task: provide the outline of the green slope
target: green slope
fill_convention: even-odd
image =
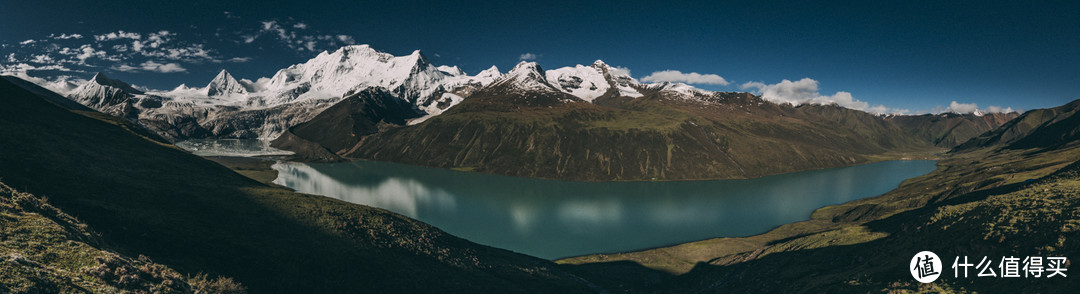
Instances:
[[[377,132],[334,135],[334,128],[348,130],[377,120],[344,120],[340,118],[363,116],[371,111],[370,107],[353,107],[351,115],[333,114],[323,115],[294,128],[279,141],[300,142],[305,144],[277,144],[293,150],[311,150],[316,145],[345,157],[375,160],[506,175],[587,181],[664,180],[686,180],[759,177],[772,174],[852,165],[908,156],[900,153],[926,154],[938,149],[874,115],[835,106],[810,105],[795,107],[772,104],[746,93],[721,93],[708,103],[665,97],[653,92],[642,98],[600,97],[597,104],[582,102],[563,103],[567,95],[560,93],[519,93],[486,87],[445,113],[413,126],[386,124]]]
[[[266,186],[143,134],[141,130],[121,120],[94,113],[76,113],[53,105],[23,88],[0,79],[0,180],[18,189],[48,198],[53,205],[97,230],[119,253],[129,256],[145,255],[186,275],[201,272],[234,278],[254,292],[508,292],[531,291],[578,292],[591,290],[576,279],[554,268],[546,261],[468,242],[428,225],[388,211]]]
[[[979,116],[972,114],[957,114],[953,113],[912,115],[902,115],[887,117],[888,121],[895,123],[908,132],[932,143],[936,146],[946,148],[952,148],[986,132],[992,130],[1017,117],[1019,113],[992,113]]]
[[[989,132],[980,135],[956,147],[955,151],[962,151],[993,147],[1005,147],[1020,140],[1027,140],[1028,143],[1023,143],[1015,148],[1027,148],[1049,143],[1042,140],[1057,141],[1061,143],[1077,138],[1075,130],[1077,126],[1078,112],[1080,112],[1080,100],[1076,100],[1062,106],[1053,108],[1031,110],[1008,122],[1001,127]],[[1074,131],[1070,134],[1066,132],[1070,129]]]

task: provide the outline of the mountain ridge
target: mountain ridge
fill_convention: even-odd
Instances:
[[[117,80],[108,79],[102,74],[91,79],[69,94],[72,99],[97,110],[123,117],[151,129],[172,141],[206,138],[250,138],[273,139],[289,128],[309,120],[328,107],[365,88],[379,87],[412,104],[420,115],[409,124],[417,124],[445,112],[503,76],[495,66],[471,76],[467,75],[456,66],[433,65],[419,49],[407,55],[397,56],[375,50],[370,45],[349,45],[330,51],[324,51],[309,60],[276,71],[272,76],[254,81],[238,80],[224,69],[204,88],[192,88],[181,85],[170,91],[141,91]],[[530,83],[528,78],[513,85],[536,90],[552,88],[575,97],[562,102],[581,100],[592,103],[604,104],[607,100],[641,98],[646,92],[693,100],[709,99],[713,92],[699,89],[683,83],[642,83],[631,77],[625,69],[608,65],[600,59],[589,65],[578,65],[548,70],[539,69],[525,75],[542,82]],[[539,67],[537,63],[521,62],[526,68]]]
[[[616,89],[610,88],[590,103],[552,86],[536,65],[523,62],[509,73],[442,114],[415,125],[388,124],[377,132],[327,138],[318,130],[342,123],[315,118],[288,131],[288,141],[306,141],[304,151],[319,145],[340,157],[394,162],[507,175],[581,181],[686,180],[757,177],[772,174],[872,162],[891,152],[926,152],[933,148],[876,115],[835,106],[803,105],[798,107],[774,104],[747,93],[702,92],[688,98],[675,91],[642,88],[647,93],[638,98],[619,96]],[[347,147],[339,142],[354,143]],[[279,147],[288,148],[275,140]]]

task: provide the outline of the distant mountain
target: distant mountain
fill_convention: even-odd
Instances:
[[[224,69],[203,88],[193,88],[182,85],[170,91],[140,91],[121,81],[108,78],[100,73],[68,94],[69,98],[99,111],[127,118],[173,141],[195,138],[275,138],[287,128],[308,120],[328,107],[350,95],[369,88],[381,88],[399,99],[409,103],[418,115],[436,115],[458,103],[477,89],[490,83],[500,76],[497,67],[486,70],[475,76],[465,75],[460,69],[445,67],[446,72],[431,64],[419,50],[405,56],[395,56],[375,50],[366,45],[345,46],[333,52],[324,52],[309,61],[280,70],[271,77],[256,81],[238,80]]]
[[[126,291],[189,292],[193,289],[168,290],[199,282],[198,273],[210,274],[209,284],[219,275],[233,278],[255,293],[428,292],[472,292],[495,293],[543,292],[566,293],[596,292],[589,283],[559,270],[552,262],[473,243],[415,220],[385,210],[263,185],[228,169],[148,136],[126,121],[95,112],[73,111],[61,107],[5,78],[0,80],[0,211],[0,247],[4,250],[0,268],[0,292],[23,293],[97,290],[110,293],[111,286]],[[48,202],[21,194],[48,195]],[[229,289],[202,288],[215,294]],[[21,189],[16,194],[4,185]],[[172,269],[148,261],[158,261]],[[140,256],[136,261],[126,256]]]
[[[633,97],[639,97],[644,96],[634,88],[638,83],[635,79],[625,74],[614,72],[613,68],[609,66],[600,59],[589,66],[578,65],[574,67],[566,67],[545,71],[546,78],[560,89],[585,101],[591,102],[603,95],[609,94],[609,90],[615,89],[611,93],[618,96]]]
[[[421,123],[407,126],[378,118],[360,119],[373,108],[341,107],[352,110],[349,117],[339,114],[318,117],[291,129],[274,144],[287,149],[285,141],[314,143],[339,156],[395,162],[508,175],[576,180],[677,180],[756,177],[771,174],[865,163],[886,152],[927,150],[932,146],[876,115],[836,106],[808,105],[777,105],[747,93],[723,93],[700,90],[683,84],[642,84],[598,61],[590,65],[544,71],[535,63],[523,62],[491,84],[479,89],[452,108]],[[365,132],[329,132],[333,126]],[[372,121],[383,121],[382,128],[371,128]],[[305,144],[307,152],[316,145]]]
[[[1054,148],[1080,139],[1080,100],[1076,100],[1058,107],[1028,111],[998,128],[978,136],[956,147],[953,151],[964,151],[982,148],[1006,148],[1011,149],[1048,148]]]
[[[134,105],[143,99],[136,100],[137,95],[143,96],[144,92],[136,89],[130,85],[122,81],[109,78],[104,74],[99,72],[95,74],[92,78],[76,88],[68,95],[69,98],[83,105],[115,116],[126,117],[135,114]]]
[[[993,129],[1019,116],[1016,112],[1007,113],[967,114],[959,114],[947,112],[939,114],[909,115],[902,115],[888,116],[887,120],[897,124],[906,131],[923,139],[931,142],[936,146],[946,148],[952,148],[968,140]]]
[[[274,147],[290,150],[309,160],[332,161],[341,159],[331,150],[344,153],[369,135],[378,133],[389,125],[403,126],[407,120],[419,116],[410,105],[380,88],[369,88],[353,95],[327,109],[310,121],[292,128],[273,141]]]

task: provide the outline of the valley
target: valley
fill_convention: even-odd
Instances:
[[[678,83],[642,83],[603,62],[546,70],[533,62],[522,62],[503,75],[494,67],[471,77],[457,68],[433,65],[419,52],[397,57],[362,46],[348,46],[279,71],[273,78],[251,82],[222,71],[205,87],[150,91],[98,74],[68,94],[59,94],[12,76],[0,79],[0,141],[5,222],[49,235],[49,244],[75,244],[58,252],[36,249],[24,241],[3,243],[5,268],[13,269],[0,283],[52,289],[91,287],[97,291],[150,288],[174,293],[194,289],[217,292],[336,292],[362,289],[380,292],[686,292],[743,291],[792,292],[898,290],[959,292],[1032,286],[1050,289],[1070,286],[1071,280],[1040,284],[977,283],[948,277],[936,285],[914,284],[896,268],[867,268],[866,259],[901,265],[903,257],[931,239],[956,238],[928,249],[944,253],[1073,254],[1075,207],[1078,102],[1022,113],[947,113],[909,116],[874,114],[837,105],[777,103],[752,93],[706,91]],[[131,276],[95,274],[100,265],[141,268]],[[79,252],[105,257],[90,260],[66,255]],[[802,270],[782,269],[790,263],[811,264]],[[18,203],[48,197],[35,207]],[[45,227],[24,226],[25,221],[46,222]],[[256,155],[282,161],[235,157]],[[1013,207],[1029,207],[1018,217]],[[28,263],[42,270],[26,271]]]

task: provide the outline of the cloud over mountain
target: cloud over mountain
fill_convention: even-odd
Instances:
[[[677,70],[656,71],[640,80],[644,82],[678,82],[691,84],[719,85],[724,86],[729,85],[729,82],[721,76],[714,74],[700,74],[696,72],[684,73]]]
[[[123,64],[114,67],[115,70],[127,72],[137,72],[142,71],[162,73],[169,73],[184,72],[188,71],[178,63],[159,63],[152,60],[141,63],[138,67]]]
[[[948,107],[938,106],[929,112],[938,113],[948,112],[961,114],[976,113],[1008,113],[1017,111],[1010,107],[995,106],[993,105],[987,107],[981,110],[976,103],[960,103],[956,101],[951,101]]]
[[[822,95],[819,91],[819,82],[810,78],[804,78],[797,81],[792,81],[785,79],[778,83],[772,84],[766,84],[762,82],[748,82],[741,85],[740,88],[746,90],[752,89],[766,100],[777,103],[789,103],[793,105],[808,104],[818,104],[822,105],[835,104],[844,107],[880,114],[898,111],[889,108],[882,105],[871,106],[869,103],[855,99],[851,93],[843,91],[839,91],[831,95]]]
[[[303,22],[294,22],[293,20],[283,21],[272,19],[261,21],[257,31],[242,31],[238,33],[241,37],[243,43],[248,44],[254,43],[261,38],[267,36],[271,38],[279,44],[298,52],[315,52],[332,49],[345,45],[351,45],[356,43],[355,39],[351,36],[340,34],[333,35],[321,33],[317,30],[311,28],[311,26]]]

